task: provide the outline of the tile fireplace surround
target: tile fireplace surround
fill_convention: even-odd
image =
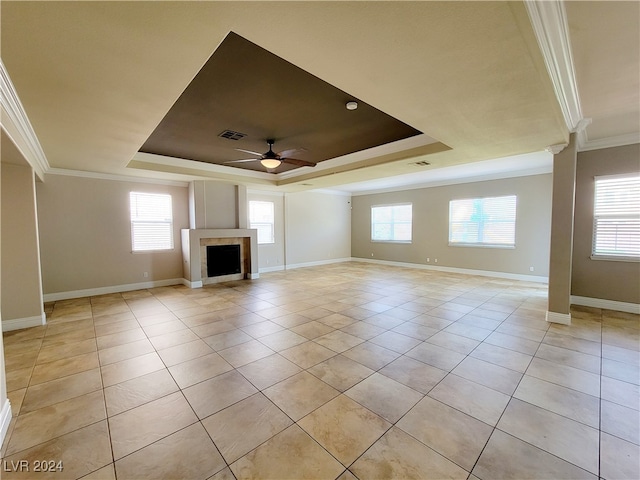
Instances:
[[[181,229],[183,258],[184,278],[188,281],[191,288],[198,288],[208,284],[245,278],[252,279],[259,279],[257,251],[257,231],[253,229]],[[242,269],[240,274],[215,277],[207,277],[206,258],[206,245],[227,245],[229,244],[239,244],[241,248],[241,261]]]

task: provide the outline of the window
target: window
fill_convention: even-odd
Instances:
[[[161,250],[170,250],[174,248],[173,237],[172,212],[172,200],[169,194],[155,194],[135,192],[130,192],[130,201],[132,244],[132,248],[134,252]]]
[[[513,195],[507,196],[466,199],[451,200],[449,211],[449,245],[466,245],[496,247],[515,247],[515,229],[517,196]]]
[[[267,201],[250,201],[249,204],[250,228],[257,229],[257,238],[258,244],[271,244],[275,243],[274,230],[274,203]]]
[[[594,226],[592,258],[603,258],[623,260],[640,260],[640,175],[621,175],[619,176],[604,176],[595,178]]]
[[[395,242],[410,243],[412,239],[412,204],[399,204],[393,205],[371,206],[371,241]]]

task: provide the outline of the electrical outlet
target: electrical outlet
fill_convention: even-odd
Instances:
[[[434,263],[438,263],[438,259],[436,259],[438,258],[434,259]]]
[[[374,257],[374,253],[371,253],[371,257]]]
[[[143,278],[148,278],[148,272],[143,272]]]
[[[534,268],[532,265],[530,268],[529,266],[529,271],[532,272],[534,272]]]
[[[426,259],[427,264],[428,263],[430,262],[430,258],[428,256]]]

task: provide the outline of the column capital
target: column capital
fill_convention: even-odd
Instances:
[[[587,117],[585,118],[581,118],[576,125],[574,131],[575,133],[579,133],[583,132],[586,128],[588,126],[592,123],[592,118]]]
[[[568,144],[564,143],[562,144],[557,144],[548,146],[544,149],[548,152],[554,155],[558,154],[568,146]]]

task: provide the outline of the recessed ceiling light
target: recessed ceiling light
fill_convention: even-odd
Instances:
[[[347,110],[355,110],[359,107],[358,106],[357,102],[353,101],[350,101],[346,103],[346,106]]]

